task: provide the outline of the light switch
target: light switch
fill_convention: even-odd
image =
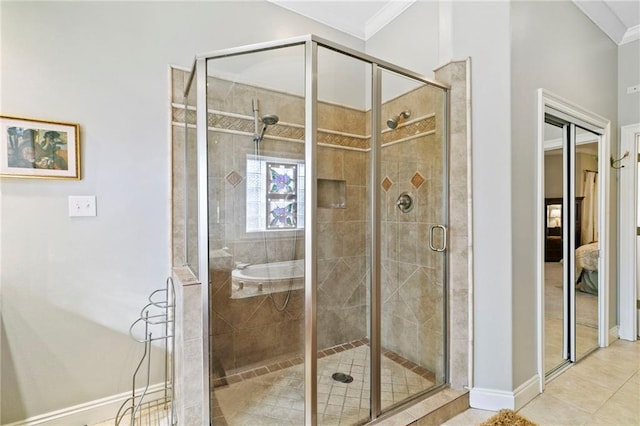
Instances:
[[[69,217],[87,216],[96,216],[96,196],[69,196],[68,200],[69,206]]]

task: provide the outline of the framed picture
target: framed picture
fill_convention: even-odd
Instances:
[[[80,179],[79,125],[77,124],[16,117],[0,115],[0,176],[9,177],[60,179],[69,179],[76,180]]]

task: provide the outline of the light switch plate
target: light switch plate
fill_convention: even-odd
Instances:
[[[96,196],[69,196],[68,200],[69,206],[69,217],[92,216],[96,216]]]

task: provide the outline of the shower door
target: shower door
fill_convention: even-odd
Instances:
[[[446,92],[440,88],[364,60],[319,46],[318,51],[317,213],[318,239],[317,343],[319,352],[317,400],[318,424],[355,424],[375,418],[412,398],[446,382],[445,292],[446,260]]]
[[[447,162],[445,110],[445,91],[391,71],[383,70],[381,74],[381,173],[378,188],[380,192],[381,264],[380,300],[381,382],[381,410],[385,411],[424,391],[445,384],[446,313],[446,276]]]
[[[208,238],[198,246],[203,265],[208,263],[210,281],[207,305],[212,424],[363,424],[413,398],[447,383],[446,350],[447,89],[414,73],[311,35],[219,51],[206,56],[206,82],[199,82],[198,126],[206,136],[207,189]]]
[[[305,407],[304,334],[305,187],[304,100],[304,45],[279,47],[245,54],[231,54],[208,60],[207,72],[209,220],[209,246],[211,278],[209,300],[209,312],[211,407],[213,424],[303,424]]]
[[[370,367],[372,346],[369,332],[370,294],[371,237],[368,228],[370,215],[368,211],[371,143],[372,138],[371,119],[371,63],[322,47],[318,47],[317,90],[317,232],[317,414],[318,424],[354,424],[366,422],[370,416]]]

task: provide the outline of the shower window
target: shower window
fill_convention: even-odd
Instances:
[[[304,228],[304,162],[291,159],[247,156],[247,181],[246,232],[258,232],[276,230],[292,230]]]

